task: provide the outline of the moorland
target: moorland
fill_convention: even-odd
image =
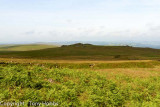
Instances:
[[[51,102],[57,102],[55,106],[64,107],[120,107],[124,106],[129,107],[156,107],[160,106],[160,60],[160,50],[156,49],[146,48],[140,48],[128,46],[99,46],[88,44],[84,44],[78,43],[78,44],[58,46],[54,46],[42,48],[36,48],[44,46],[40,46],[33,47],[34,45],[30,46],[29,48],[23,45],[23,50],[13,47],[8,47],[7,50],[0,50],[0,101],[6,102],[11,101],[13,102],[24,101],[26,107],[29,105],[29,101],[36,102],[40,102],[44,101]],[[16,47],[22,47],[21,45]]]

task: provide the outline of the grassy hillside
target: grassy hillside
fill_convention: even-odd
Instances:
[[[21,106],[27,107],[32,105],[29,101],[35,102],[36,106],[45,106],[44,102],[54,102],[55,107],[159,107],[160,105],[160,61],[146,60],[136,60],[139,59],[160,59],[160,50],[147,48],[138,48],[126,46],[96,46],[88,44],[74,44],[76,45],[64,46],[60,47],[43,49],[39,50],[19,51],[0,51],[0,100],[2,105],[5,102],[24,102]]]
[[[75,44],[73,45],[65,46],[54,48],[45,49],[39,50],[35,50],[23,52],[14,51],[16,52],[11,51],[7,52],[5,51],[1,51],[0,53],[0,57],[5,57],[22,58],[29,58],[42,59],[46,59],[65,60],[72,60],[70,59],[77,60],[133,60],[152,59],[160,59],[160,50],[156,49],[146,48],[140,48],[125,46],[98,46],[87,44]]]
[[[36,50],[44,49],[49,48],[53,48],[58,46],[53,45],[39,44],[27,44],[25,45],[0,45],[0,51],[23,51]]]

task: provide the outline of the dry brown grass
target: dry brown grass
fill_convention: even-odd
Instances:
[[[151,83],[151,81],[147,81],[153,77],[158,77],[159,79],[160,75],[160,66],[158,66],[154,68],[125,68],[109,69],[103,69],[95,70],[95,72],[100,72],[98,73],[105,75],[107,79],[112,81],[116,81],[116,82],[120,87],[124,87],[124,88],[129,86],[132,87],[133,91],[134,90],[140,89],[143,90],[145,87],[141,85],[142,80],[143,81],[145,82],[149,82],[150,85]],[[139,83],[140,81],[140,85]]]
[[[107,61],[95,60],[97,61],[89,60],[48,60],[34,59],[21,59],[10,57],[12,58],[0,58],[0,62],[9,62],[13,61],[11,62],[26,63],[117,63],[132,62],[149,62],[153,60],[125,60],[111,61]]]
[[[109,78],[110,78],[114,76],[121,75],[129,76],[130,77],[135,78],[137,77],[142,78],[146,78],[154,76],[160,76],[160,66],[158,66],[154,68],[124,68],[110,69],[100,69],[95,71],[108,75],[106,76]]]

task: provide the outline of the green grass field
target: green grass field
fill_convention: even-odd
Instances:
[[[160,107],[160,60],[159,62],[160,55],[160,50],[156,49],[144,48],[138,48],[126,46],[96,46],[88,44],[76,44],[74,45],[51,48],[37,50],[19,51],[0,51],[0,100],[2,105],[4,101],[5,102],[26,102],[21,107],[26,107],[31,106],[30,101],[34,102],[38,105],[33,106],[39,106],[38,103],[45,102],[54,102],[57,107]],[[40,106],[44,107],[46,106],[41,104]]]
[[[59,46],[53,45],[39,44],[27,44],[25,45],[0,45],[0,51],[23,51],[36,50],[45,49],[50,48],[54,48]]]
[[[98,46],[86,44],[74,44],[74,45],[58,47],[56,48],[52,48],[37,50],[27,51],[23,52],[17,51],[8,51],[10,52],[4,51],[0,51],[0,57],[9,58],[7,57],[22,58],[26,58],[39,59],[43,59],[62,60],[102,60],[143,60],[150,59],[152,60],[157,59],[155,60],[160,59],[160,49],[140,48],[125,46]]]

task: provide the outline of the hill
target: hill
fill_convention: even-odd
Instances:
[[[27,44],[25,45],[0,45],[0,51],[24,51],[37,50],[49,48],[53,48],[58,46],[53,45],[41,44]]]
[[[32,50],[23,52],[17,51],[8,51],[10,52],[5,51],[1,51],[0,53],[0,57],[5,57],[21,58],[27,58],[42,59],[46,59],[65,60],[132,60],[155,59],[160,59],[160,50],[158,49],[145,48],[141,48],[126,46],[98,46],[89,44],[85,44],[77,43],[79,44],[68,45],[64,45],[60,47],[52,48],[37,50]]]

